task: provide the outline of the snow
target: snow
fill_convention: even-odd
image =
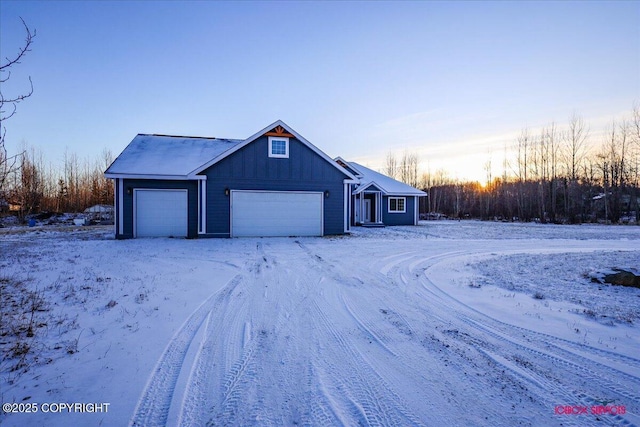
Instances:
[[[109,176],[116,175],[152,175],[184,177],[209,161],[243,142],[244,140],[154,135],[138,134],[111,165],[105,173]]]
[[[639,332],[640,290],[597,283],[591,280],[615,267],[638,270],[640,257],[640,228],[629,226],[567,226],[434,220],[415,227],[355,228],[352,236],[319,238],[175,239],[114,240],[111,227],[1,229],[0,234],[0,284],[14,283],[15,289],[36,290],[50,304],[35,316],[46,326],[37,326],[26,370],[9,371],[15,359],[0,360],[0,400],[4,403],[110,403],[107,413],[0,413],[2,426],[127,425],[414,425],[481,426],[640,425],[640,336]],[[600,407],[623,408],[625,413],[596,415]],[[561,408],[587,408],[587,413],[566,416]],[[6,337],[0,337],[0,349],[7,355]],[[3,306],[14,295],[2,294]]]
[[[426,193],[404,183],[370,169],[355,162],[346,162],[348,166],[359,173],[359,178],[362,188],[366,189],[370,185],[374,185],[380,188],[385,194],[392,195],[419,196],[425,196]]]

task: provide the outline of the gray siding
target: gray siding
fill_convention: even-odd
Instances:
[[[225,190],[321,191],[329,191],[329,197],[324,199],[324,235],[344,234],[344,188],[343,181],[347,177],[321,157],[295,138],[289,138],[289,158],[268,158],[268,137],[263,136],[202,172],[207,176],[207,234],[214,237],[228,237],[230,233],[230,196],[225,195]]]
[[[193,238],[197,237],[197,228],[198,216],[197,205],[198,201],[197,197],[197,181],[163,180],[139,180],[125,179],[123,187],[123,231],[120,235],[116,227],[116,238],[121,239],[133,238],[133,199],[134,189],[188,189],[188,237]],[[118,192],[118,186],[116,185],[115,191]],[[130,188],[130,194],[126,194]]]
[[[413,225],[414,223],[415,212],[414,209],[415,204],[415,200],[413,196],[406,197],[406,213],[388,213],[388,197],[384,195],[383,200],[383,223],[386,225]]]

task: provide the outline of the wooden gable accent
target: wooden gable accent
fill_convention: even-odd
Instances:
[[[266,136],[285,137],[294,138],[295,136],[290,133],[286,131],[286,129],[281,126],[277,126],[270,131],[265,133],[264,135]]]

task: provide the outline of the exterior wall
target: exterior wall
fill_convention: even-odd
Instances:
[[[225,194],[225,190],[264,190],[287,191],[312,191],[329,192],[329,197],[324,198],[324,235],[344,234],[344,181],[347,177],[321,157],[295,138],[289,138],[289,158],[269,158],[268,153],[268,138],[264,135],[202,172],[206,175],[207,237],[230,237],[230,196]]]
[[[388,213],[388,196],[383,196],[383,216],[382,220],[385,225],[414,225],[415,212],[414,208],[415,204],[415,196],[409,196],[405,197],[406,200],[405,213]]]
[[[119,186],[115,185],[116,199],[116,239],[122,239],[133,238],[133,224],[134,218],[133,205],[134,189],[188,189],[188,237],[193,238],[197,237],[198,214],[197,203],[198,205],[197,186],[197,181],[165,180],[140,180],[124,179],[123,185],[122,204],[122,231],[119,230],[119,207],[118,203],[119,197]]]

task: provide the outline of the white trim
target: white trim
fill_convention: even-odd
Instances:
[[[124,221],[123,215],[124,213],[123,203],[124,197],[124,180],[121,178],[117,179],[118,183],[118,189],[117,193],[119,198],[118,207],[118,227],[119,231],[118,234],[123,235]]]
[[[114,179],[118,178],[125,179],[141,179],[164,180],[182,180],[205,179],[206,181],[206,176],[202,176],[200,175],[196,176],[174,175],[166,175],[144,174],[122,174],[106,173],[103,175],[107,178]]]
[[[114,178],[113,182],[114,196],[113,202],[114,222],[113,226],[114,225],[113,229],[114,233],[114,236],[117,236],[118,230],[117,205],[117,194],[118,180]]]
[[[391,214],[402,213],[406,213],[406,197],[402,197],[388,196],[388,213]],[[395,200],[402,199],[403,201],[403,209],[402,211],[398,210],[397,209],[392,211],[391,208],[391,200],[393,199],[397,199]],[[396,203],[396,209],[397,207],[397,201]]]
[[[419,217],[419,198],[418,196],[414,196],[414,225],[418,225]]]
[[[278,137],[268,136],[268,157],[273,158],[289,158],[289,137]],[[279,141],[285,142],[285,154],[277,154],[273,153],[273,141]]]
[[[367,191],[378,191],[382,192],[386,195],[388,194],[387,190],[382,186],[378,184],[374,181],[370,181],[360,185],[354,192],[354,194],[358,194]],[[373,185],[375,186],[379,189],[377,190],[365,190],[372,185]]]
[[[350,208],[349,203],[351,198],[349,192],[349,184],[345,183],[344,182],[343,191],[344,194],[343,197],[344,223],[344,230],[343,230],[346,234],[349,230],[349,226]]]
[[[137,239],[137,191],[179,191],[184,192],[188,195],[186,199],[187,203],[186,210],[187,208],[187,220],[186,224],[185,237],[188,237],[189,233],[189,204],[188,202],[189,198],[188,193],[188,189],[172,188],[133,188],[133,215],[132,219],[133,225],[133,237]]]
[[[207,222],[206,214],[207,210],[206,201],[206,180],[199,180],[198,183],[198,234],[206,234],[206,220]]]

